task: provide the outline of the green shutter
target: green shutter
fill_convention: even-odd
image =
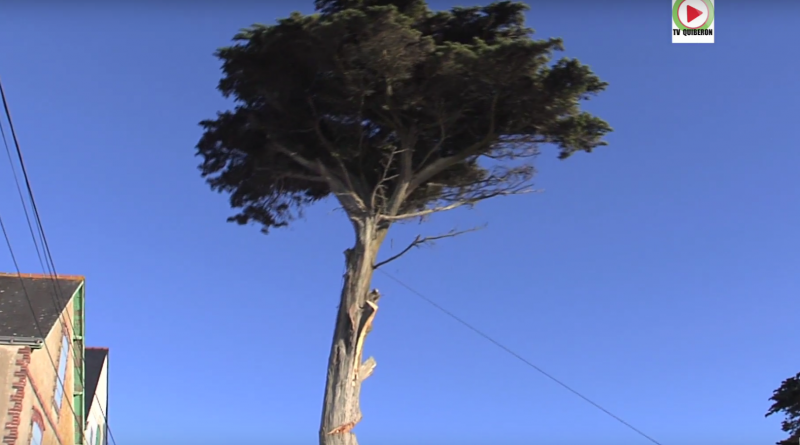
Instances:
[[[73,405],[75,412],[75,430],[74,439],[76,445],[84,445],[85,441],[84,435],[86,424],[86,406],[84,398],[85,374],[84,366],[85,348],[84,340],[85,336],[85,282],[83,282],[73,296],[73,342],[74,360],[73,366],[74,374],[73,397]]]

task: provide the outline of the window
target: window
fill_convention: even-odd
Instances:
[[[62,342],[61,353],[59,361],[58,378],[56,382],[55,399],[55,406],[58,411],[60,409],[64,393],[64,387],[66,384],[66,375],[68,358],[69,348],[69,338],[64,335]]]
[[[96,434],[96,441],[93,445],[103,445],[104,441],[103,440],[104,433],[103,435],[104,429],[105,428],[102,428],[98,427]]]
[[[42,443],[42,430],[40,426],[37,422],[33,422],[32,429],[31,445],[41,445]]]

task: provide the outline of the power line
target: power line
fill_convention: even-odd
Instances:
[[[13,251],[12,245],[1,215],[0,217],[0,229],[2,232],[9,250],[10,255],[20,281],[26,301],[33,316],[34,324],[41,337],[45,339],[46,337],[39,323],[37,314],[34,308],[23,279],[16,256]],[[48,346],[46,341],[42,341],[43,345],[56,375],[57,381],[65,395],[67,393],[65,385],[58,372],[58,367]],[[80,422],[75,410],[68,397],[67,404],[74,417],[76,424]]]
[[[550,374],[493,338],[435,302],[428,297],[382,269],[376,269],[380,272],[443,313],[474,332],[517,359],[540,373],[551,380],[574,394],[612,418],[651,442],[657,445],[662,445],[661,443],[597,403],[585,396],[562,381]]]
[[[4,126],[0,123],[0,137],[2,137],[3,143],[9,162],[13,177],[29,230],[37,255],[40,264],[43,270],[46,270],[51,279],[51,283],[56,291],[50,295],[54,309],[62,314],[58,317],[63,322],[67,323],[71,326],[73,325],[72,320],[68,313],[62,310],[62,306],[61,301],[63,300],[57,280],[53,279],[53,272],[49,265],[46,266],[36,236],[30,217],[27,205],[14,164]],[[3,224],[3,231],[13,259],[19,276],[21,271],[16,262],[15,256],[11,250],[10,240]],[[73,347],[72,355],[75,361],[80,358]],[[23,283],[23,288],[26,293],[26,297],[29,305],[31,304]],[[53,366],[56,366],[51,355],[50,359]],[[45,349],[47,353],[50,354],[49,350]],[[32,197],[29,191],[28,196]],[[62,384],[62,389],[66,392]],[[73,410],[73,415],[77,415]],[[41,238],[41,229],[39,229],[40,233]],[[3,221],[0,221],[1,226]],[[41,329],[39,329],[42,335]]]
[[[43,270],[47,269],[38,243],[36,237],[22,190],[16,170],[6,135],[4,126],[0,123],[0,132],[8,159],[12,174],[20,200],[28,227],[37,255],[40,264]],[[62,306],[60,303],[61,300],[56,292],[50,295],[55,311],[63,313],[59,317],[63,323],[64,314],[66,315],[70,325],[73,325],[67,313],[61,310]],[[13,261],[17,270],[18,274],[22,280],[21,272],[12,249],[9,236],[1,219],[0,224]],[[32,306],[26,289],[23,282],[23,289],[30,308],[33,312],[36,320],[35,311]],[[58,374],[56,365],[52,356],[50,356],[51,363]],[[37,329],[42,336],[44,334],[38,324],[37,319]],[[73,407],[69,404],[73,415],[77,416]],[[73,359],[77,359],[77,355],[73,350]],[[45,347],[46,352],[50,355],[50,351]],[[62,382],[62,390],[66,391]],[[55,284],[55,288],[59,287]]]
[[[30,231],[42,268],[47,270],[51,277],[51,282],[55,290],[54,297],[57,311],[60,306],[60,300],[64,300],[58,281],[58,276],[53,258],[44,230],[27,171],[19,142],[16,133],[2,81],[0,79],[0,97],[12,137],[28,195],[45,257],[45,261],[43,261],[28,212],[11,156],[4,130],[0,128],[15,180]],[[93,399],[98,401],[98,407],[103,418],[108,435],[114,445],[116,442],[108,420],[108,416],[103,409],[96,392]],[[79,356],[73,347],[73,359],[79,358],[82,365],[82,377],[85,381],[85,356]],[[72,319],[66,311],[62,311],[62,315],[67,318],[69,325],[74,326]],[[21,273],[17,265],[17,273]],[[10,239],[8,248],[11,249]],[[43,263],[47,262],[47,268]]]
[[[22,204],[25,216],[39,261],[43,269],[45,268],[44,263],[39,246],[36,239],[28,210],[16,170],[6,135],[4,127],[1,123],[0,126],[0,133],[12,172],[12,174],[20,200]]]
[[[17,176],[9,153],[9,158],[14,177],[26,216],[26,220],[43,269],[47,269],[55,292],[53,296],[56,310],[61,307],[60,301],[64,299],[57,279],[57,275],[54,262],[35,201],[19,143],[16,134],[4,89],[0,80],[0,96],[12,136],[28,194],[42,245],[45,253],[45,261],[43,261],[39,250],[34,231],[21,190]],[[112,442],[117,445],[108,421],[108,416],[104,411],[101,404],[97,404],[104,419],[105,427]],[[79,355],[73,347],[73,359],[79,359],[82,364],[82,378],[85,378],[85,357]],[[67,312],[62,311],[62,317],[66,317],[69,325],[73,325],[73,321]],[[1,132],[8,153],[8,146],[4,131]],[[96,392],[94,400],[100,401]]]

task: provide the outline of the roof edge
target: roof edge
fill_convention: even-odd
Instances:
[[[56,279],[60,279],[74,281],[85,281],[85,276],[79,275],[67,275],[59,274],[55,275],[51,274],[43,274],[21,273],[12,273],[0,272],[0,277],[14,277],[25,278]]]

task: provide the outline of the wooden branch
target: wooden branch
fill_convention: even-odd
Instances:
[[[278,150],[280,152],[287,156],[301,166],[312,172],[322,176],[322,173],[314,162],[311,161],[294,152],[279,144],[275,144],[275,146]],[[326,180],[329,178],[325,178]]]
[[[436,207],[416,212],[412,212],[398,215],[382,215],[378,218],[385,221],[392,222],[426,216],[435,213],[447,211],[456,209],[465,205],[474,204],[472,202],[465,200],[462,201],[443,206]]]
[[[454,237],[463,234],[476,231],[485,228],[485,225],[462,231],[456,231],[455,229],[445,234],[428,237],[422,237],[418,235],[415,240],[399,253],[385,260],[373,265],[373,269],[377,269],[382,266],[391,262],[399,258],[414,248],[427,244],[431,244],[437,240]]]
[[[463,197],[444,195],[446,201],[451,200],[456,202],[415,212],[411,212],[397,215],[392,215],[380,214],[378,220],[386,222],[395,222],[409,219],[425,217],[436,213],[448,211],[456,209],[466,205],[473,205],[481,201],[498,196],[506,196],[529,193],[535,191],[527,187],[521,187],[517,188],[510,188],[499,190],[495,190],[483,193],[478,193]]]
[[[384,183],[396,177],[396,175],[389,177],[388,174],[391,167],[394,161],[394,157],[397,152],[397,148],[393,148],[390,154],[386,164],[380,180],[378,181],[373,189],[370,200],[371,208],[374,209],[376,208],[376,199],[380,189]]]
[[[439,140],[428,152],[423,158],[421,162],[420,161],[420,166],[424,166],[428,161],[435,153],[439,151],[444,142],[447,138],[447,133],[445,121],[439,114],[437,123],[439,130],[440,135]],[[450,120],[453,122],[457,121],[463,113],[464,107],[461,107],[458,112],[455,113],[455,116],[450,116]]]
[[[336,149],[330,141],[323,134],[319,124],[321,118],[318,116],[316,108],[311,97],[307,97],[307,101],[314,117],[314,129],[315,133],[322,144],[328,151],[331,156],[338,164],[342,174],[342,176],[348,188],[354,193],[358,194],[359,190],[354,185],[350,177],[350,175],[341,159],[336,152]]]
[[[400,160],[400,177],[392,195],[386,208],[389,215],[393,215],[397,213],[408,195],[409,186],[414,174],[414,146],[416,143],[417,134],[401,137]],[[417,132],[413,128],[410,132]]]
[[[329,179],[331,186],[331,190],[348,213],[352,216],[358,213],[362,213],[367,210],[365,205],[356,191],[347,187],[331,174],[320,160],[317,160],[317,167],[320,171],[322,175]]]
[[[324,178],[320,176],[308,175],[289,173],[281,173],[279,176],[280,179],[292,179],[303,180],[311,182],[316,182],[327,183],[328,181]],[[266,171],[271,169],[256,169],[257,171],[263,170]]]
[[[366,170],[363,165],[364,155],[364,141],[365,137],[363,112],[364,110],[365,98],[364,89],[362,88],[358,90],[362,92],[359,102],[358,120],[359,136],[359,140],[357,150],[357,160],[359,176],[361,183],[365,189],[368,186],[369,182],[364,174]]]
[[[347,188],[338,178],[331,174],[320,160],[313,162],[279,144],[274,144],[278,151],[287,156],[299,165],[318,175],[326,181],[332,192],[337,198],[347,212],[352,214],[365,211],[365,207],[363,202],[355,191]]]
[[[489,111],[490,115],[489,129],[483,139],[462,151],[462,152],[456,155],[438,159],[420,170],[410,182],[405,193],[410,194],[418,187],[440,172],[479,153],[480,150],[490,144],[496,136],[496,111],[498,99],[498,95],[494,95]]]

